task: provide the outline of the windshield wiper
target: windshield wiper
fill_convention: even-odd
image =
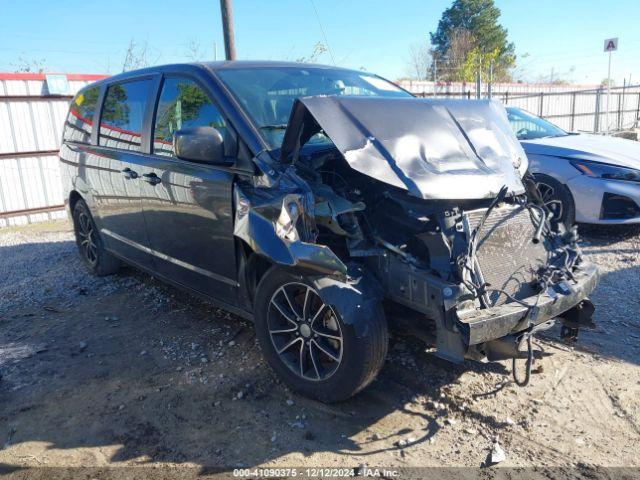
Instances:
[[[287,128],[288,126],[288,124],[273,124],[269,125],[260,126],[259,129],[272,130],[283,130]]]

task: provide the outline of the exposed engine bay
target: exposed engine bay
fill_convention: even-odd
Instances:
[[[370,275],[383,299],[417,314],[418,322],[436,322],[438,354],[452,361],[489,356],[490,360],[526,357],[531,364],[531,334],[548,327],[555,317],[561,317],[569,335],[577,336],[577,328],[589,326],[593,305],[586,299],[597,283],[597,270],[581,256],[576,229],[566,230],[542,203],[532,178],[526,172],[526,156],[509,128],[503,108],[494,102],[434,101],[324,97],[310,97],[296,101],[280,154],[280,162],[272,163],[266,152],[255,160],[264,172],[253,183],[236,185],[236,235],[261,254],[278,263],[351,281],[360,275]]]

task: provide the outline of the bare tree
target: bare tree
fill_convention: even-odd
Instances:
[[[200,41],[196,39],[190,39],[185,48],[186,48],[185,56],[192,61],[199,61],[203,59],[204,55],[202,51]]]
[[[429,74],[432,58],[428,43],[423,42],[411,44],[409,51],[409,59],[407,65],[408,73],[410,77],[420,80],[425,80]]]
[[[604,87],[615,87],[615,80],[613,79],[604,78],[600,83],[601,86]]]
[[[146,41],[138,46],[132,37],[126,52],[122,69],[123,72],[146,67],[156,64],[160,57],[158,53],[151,59],[152,54],[151,49]]]
[[[14,69],[15,73],[43,73],[46,68],[44,59],[29,59],[21,55],[18,58],[17,62],[11,64]]]
[[[449,47],[446,54],[446,64],[442,66],[446,67],[445,78],[450,77],[459,77],[461,70],[467,61],[471,52],[477,46],[476,39],[470,31],[464,28],[454,28],[449,34]],[[450,78],[453,80],[459,80],[459,78]]]
[[[572,79],[575,73],[575,66],[571,66],[565,70],[557,70],[553,66],[548,74],[540,74],[536,76],[532,77],[531,81],[535,83],[542,83],[556,85],[567,85],[572,83]],[[606,81],[602,84],[606,86]]]
[[[321,55],[328,51],[327,46],[321,42],[317,42],[314,46],[312,53],[310,55],[301,57],[296,59],[296,62],[312,63],[316,63]]]
[[[520,61],[527,60],[526,62],[517,64],[512,68],[510,73],[513,81],[518,82],[528,82],[532,76],[527,67],[531,63],[536,59],[528,61],[531,56],[529,53],[525,52],[517,56]]]

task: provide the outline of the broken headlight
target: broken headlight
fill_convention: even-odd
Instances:
[[[630,168],[615,166],[597,162],[578,160],[573,160],[569,162],[578,170],[582,173],[590,177],[595,178],[619,180],[636,182],[640,182],[640,170]]]

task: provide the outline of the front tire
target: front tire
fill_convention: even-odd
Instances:
[[[575,206],[572,195],[567,187],[553,177],[543,174],[534,174],[536,185],[545,205],[554,215],[552,221],[556,223],[562,223],[569,230],[575,223]]]
[[[116,273],[119,269],[121,265],[120,261],[106,250],[92,216],[86,203],[82,200],[78,200],[73,210],[73,215],[74,231],[79,252],[81,257],[91,272],[98,276],[104,276]]]
[[[383,364],[387,350],[388,336],[386,320],[379,301],[368,311],[366,319],[357,319],[367,322],[367,328],[357,332],[353,325],[345,322],[343,313],[337,306],[325,303],[320,295],[317,281],[293,273],[276,265],[268,271],[258,285],[254,308],[256,334],[264,356],[271,367],[289,388],[305,396],[329,403],[346,400],[367,386],[376,376]]]

